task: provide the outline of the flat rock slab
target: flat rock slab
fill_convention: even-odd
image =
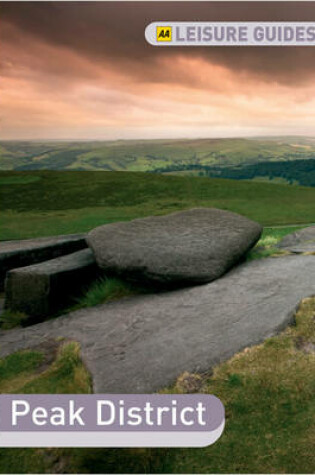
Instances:
[[[33,346],[55,337],[64,337],[79,341],[83,358],[93,377],[94,392],[99,393],[150,393],[170,384],[184,371],[203,372],[247,346],[259,343],[282,329],[292,321],[296,309],[302,298],[315,295],[315,257],[310,255],[263,259],[246,263],[234,269],[221,279],[206,285],[159,294],[138,296],[74,312],[65,316],[26,328],[0,332],[0,356]]]
[[[311,226],[294,232],[285,236],[278,245],[279,248],[295,253],[315,252],[315,226]]]
[[[6,241],[0,242],[0,289],[3,289],[6,273],[12,269],[33,264],[74,252],[87,247],[84,234],[72,234],[70,235],[62,235],[50,237],[34,239],[10,241]]]
[[[43,317],[53,313],[70,303],[72,298],[77,295],[83,287],[88,285],[93,280],[99,276],[99,269],[96,264],[92,251],[88,248],[68,255],[36,264],[8,271],[5,283],[5,308],[9,308],[10,310],[22,312],[30,316],[39,317]]]
[[[87,240],[95,255],[98,265],[108,273],[119,275],[127,279],[138,280],[147,282],[152,281],[167,287],[174,287],[209,282],[219,277],[239,261],[242,257],[259,239],[263,228],[258,224],[238,214],[214,208],[197,208],[162,216],[156,216],[125,222],[113,223],[96,228],[88,234]]]

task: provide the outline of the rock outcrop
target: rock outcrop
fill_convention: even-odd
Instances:
[[[9,270],[30,265],[77,251],[87,247],[84,234],[73,234],[71,235],[62,235],[42,238],[22,240],[6,241],[0,243],[0,290],[3,290],[6,274]]]
[[[9,308],[10,310],[22,312],[30,316],[42,318],[52,314],[68,305],[74,297],[78,295],[82,289],[94,280],[99,276],[99,269],[96,264],[92,251],[88,248],[74,253],[40,263],[24,267],[11,270],[7,273],[5,284],[5,308]]]
[[[278,245],[279,248],[295,253],[315,252],[315,226],[311,226],[294,232],[285,236]]]
[[[258,343],[271,336],[293,321],[295,311],[301,299],[315,294],[315,256],[309,255],[261,259],[245,263],[235,268],[220,279],[205,285],[158,294],[137,296],[80,310],[55,319],[26,328],[0,332],[0,357],[16,351],[37,345],[52,338],[65,337],[79,342],[83,359],[92,375],[95,393],[148,393],[156,391],[174,382],[179,375],[186,371],[190,373],[209,371],[216,364],[227,359],[244,347]]]

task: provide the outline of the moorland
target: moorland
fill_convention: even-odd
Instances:
[[[158,215],[189,208],[207,206],[235,211],[259,222],[265,227],[264,235],[248,259],[274,254],[273,246],[284,235],[296,229],[315,222],[315,189],[309,181],[306,186],[297,186],[311,173],[315,154],[315,139],[289,138],[229,139],[180,141],[54,142],[2,142],[0,146],[0,183],[1,217],[0,240],[28,238],[88,231],[97,225],[151,215]],[[215,445],[201,449],[0,449],[0,473],[275,473],[311,473],[314,466],[314,355],[307,352],[305,342],[314,344],[314,299],[305,299],[296,316],[296,325],[256,346],[246,349],[229,360],[215,367],[210,375],[192,375],[200,392],[216,394],[226,407],[227,425],[224,435]],[[80,345],[76,342],[59,341],[10,355],[0,360],[0,393],[88,393],[92,391],[91,378],[80,357]],[[135,293],[123,282],[107,279],[91,286],[78,304],[87,307]],[[184,374],[172,386],[160,390],[171,393],[187,393]],[[269,171],[276,167],[276,175]]]
[[[32,171],[28,172],[2,171],[0,175],[0,197],[2,209],[0,240],[18,239],[88,231],[97,225],[151,215],[166,214],[170,212],[196,207],[214,207],[233,211],[259,222],[265,227],[309,224],[315,222],[315,189],[311,187],[293,186],[250,181],[240,181],[214,178],[181,176],[170,176],[133,172]]]

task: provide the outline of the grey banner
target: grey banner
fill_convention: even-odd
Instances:
[[[151,45],[164,47],[171,46],[315,46],[315,22],[192,22],[178,22],[164,21],[150,23],[145,30],[145,38]]]
[[[212,395],[195,394],[189,395],[148,395],[142,394],[128,395],[98,394],[88,395],[84,394],[74,395],[7,395],[0,395],[0,431],[61,431],[90,431],[115,431],[119,430],[130,431],[210,431],[219,427],[224,419],[224,408],[220,400]]]
[[[43,447],[48,446],[71,447],[181,447],[199,447],[212,444],[221,436],[225,423],[224,406],[218,398],[212,395],[197,394],[185,395],[130,394],[56,395],[12,395],[0,395],[0,447]]]

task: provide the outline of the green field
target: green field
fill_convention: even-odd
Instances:
[[[286,161],[315,158],[315,139],[304,137],[268,137],[264,138],[242,138],[155,140],[119,140],[110,142],[98,141],[79,142],[45,141],[34,142],[12,141],[0,141],[0,170],[96,170],[119,171],[153,171],[170,167],[184,167],[188,165],[209,166],[217,165],[222,166],[228,166],[243,165],[269,161]]]
[[[194,207],[214,207],[234,211],[259,222],[265,226],[306,224],[315,222],[315,188],[270,184],[251,181],[241,181],[192,177],[163,176],[155,174],[119,172],[78,172],[38,171],[26,172],[4,171],[0,173],[1,222],[0,239],[22,239],[34,237],[87,231],[101,224],[151,215],[158,215]]]

